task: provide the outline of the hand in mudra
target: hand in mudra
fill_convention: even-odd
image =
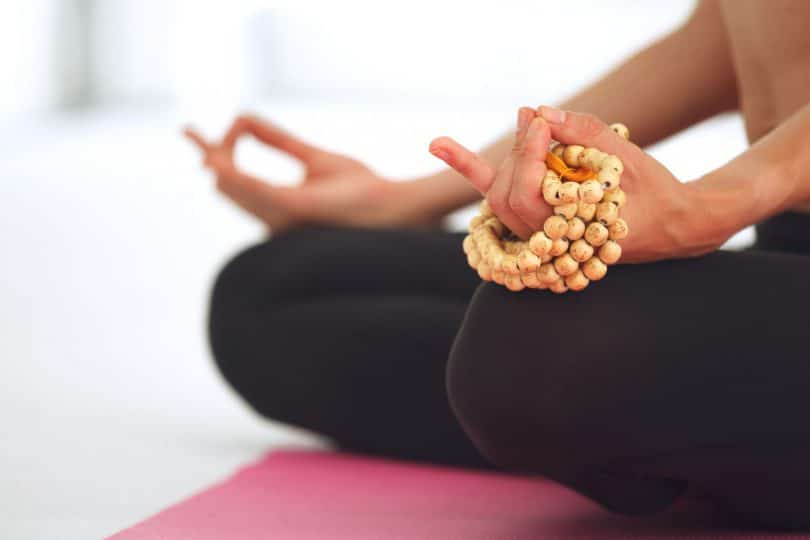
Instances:
[[[219,190],[241,207],[262,221],[274,232],[305,224],[321,224],[369,227],[405,225],[419,220],[419,216],[413,215],[398,199],[398,183],[385,179],[357,160],[313,146],[269,123],[252,116],[238,116],[220,143],[211,143],[190,127],[184,133],[202,150],[204,165],[215,173]],[[234,159],[235,144],[242,135],[249,135],[299,160],[305,168],[305,175],[301,183],[295,186],[280,186],[248,174],[239,168]]]
[[[485,197],[496,216],[515,234],[525,240],[535,231],[541,230],[545,221],[552,213],[552,209],[543,199],[540,184],[547,170],[545,161],[551,140],[596,148],[619,157],[624,166],[620,187],[627,193],[626,205],[622,210],[622,218],[629,224],[630,235],[619,242],[622,248],[621,262],[638,262],[695,255],[717,247],[715,239],[710,239],[694,248],[694,239],[684,241],[685,236],[699,234],[699,209],[692,206],[692,188],[678,181],[668,169],[637,146],[625,140],[595,116],[581,113],[557,111],[543,107],[539,111],[524,106],[518,113],[518,124],[513,151],[496,170],[481,158],[448,137],[437,138],[431,145],[431,152],[463,175]],[[546,112],[549,120],[542,117],[541,112]]]

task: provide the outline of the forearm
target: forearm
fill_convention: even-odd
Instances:
[[[810,198],[810,153],[805,142],[810,140],[810,104],[807,104],[789,119],[742,154],[724,166],[689,184],[697,218],[689,223],[684,235],[689,241],[717,245],[744,227],[757,223],[771,216],[796,207],[806,205]]]

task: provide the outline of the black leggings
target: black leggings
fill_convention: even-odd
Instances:
[[[512,293],[497,285],[481,283],[461,253],[461,235],[432,231],[328,229],[300,229],[248,249],[231,261],[219,275],[214,289],[210,317],[211,342],[216,362],[227,381],[260,415],[328,435],[343,449],[383,456],[542,475],[560,481],[616,512],[642,514],[666,508],[689,487],[705,492],[722,505],[771,527],[810,528],[810,345],[807,313],[810,303],[810,242],[796,240],[810,235],[810,216],[784,215],[760,225],[759,245],[744,252],[716,252],[702,258],[612,267],[607,278],[584,291],[557,296],[547,291]]]

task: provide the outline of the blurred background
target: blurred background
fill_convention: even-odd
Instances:
[[[401,179],[437,170],[440,165],[426,150],[430,139],[447,134],[476,149],[512,127],[518,106],[557,102],[600,75],[625,56],[681,23],[692,8],[691,0],[647,3],[627,0],[513,3],[501,2],[477,9],[471,4],[296,3],[292,5],[255,1],[15,0],[0,2],[0,345],[2,372],[0,379],[0,530],[5,538],[97,538],[116,531],[217,480],[268,449],[287,444],[323,444],[311,436],[255,418],[224,386],[211,362],[204,333],[208,290],[219,267],[236,251],[264,236],[262,227],[217,195],[195,149],[179,136],[182,125],[192,123],[210,136],[219,136],[238,112],[253,111],[316,143],[361,158],[384,174]],[[652,148],[651,152],[683,179],[692,179],[732,157],[746,146],[739,117],[724,115]],[[249,170],[277,183],[296,182],[297,164],[247,140],[239,146],[239,161]],[[752,239],[750,230],[732,240],[739,247]],[[463,211],[449,220],[452,228],[464,223]]]

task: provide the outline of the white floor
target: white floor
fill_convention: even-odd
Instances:
[[[108,535],[229,474],[238,465],[283,444],[318,444],[313,437],[259,420],[240,405],[213,369],[204,335],[206,297],[217,268],[238,248],[260,237],[261,229],[216,195],[192,148],[177,135],[187,113],[178,110],[121,108],[17,122],[0,128],[0,442],[0,538],[97,538]],[[329,147],[364,157],[385,174],[404,176],[433,170],[437,163],[425,152],[430,138],[449,133],[475,148],[510,124],[515,106],[423,110],[338,104],[313,106],[302,102],[274,102],[257,110]],[[691,178],[727,159],[744,146],[738,119],[722,118],[657,148],[654,153],[684,178]],[[297,169],[291,162],[246,143],[243,156],[249,168],[284,181],[294,179]],[[223,128],[226,115],[211,113],[201,124],[212,134]]]

